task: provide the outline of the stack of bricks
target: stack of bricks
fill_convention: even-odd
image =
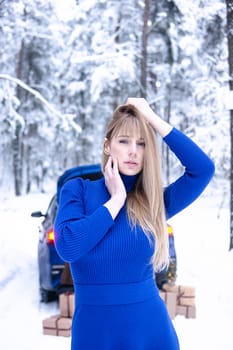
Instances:
[[[167,307],[171,319],[174,319],[177,315],[181,315],[187,318],[196,318],[195,293],[195,288],[187,286],[179,286],[175,285],[165,284],[163,286],[163,290],[159,291],[161,297],[164,301]],[[43,333],[47,335],[63,336],[68,337],[71,335],[71,329],[72,319],[74,311],[74,293],[64,293],[59,296],[59,302],[60,314],[58,315],[52,316],[44,320],[43,321]]]
[[[181,315],[187,318],[196,318],[195,292],[195,288],[188,286],[181,286],[165,284],[163,286],[163,290],[160,291],[160,296],[165,302],[171,319],[174,319],[177,315]]]
[[[71,331],[72,319],[74,312],[74,294],[72,293],[64,293],[59,295],[59,305],[60,313],[59,315],[55,315],[43,320],[43,334],[47,335],[51,335],[68,337],[71,335]]]

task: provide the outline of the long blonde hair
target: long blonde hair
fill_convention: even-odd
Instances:
[[[105,138],[111,141],[112,137],[117,136],[121,131],[124,134],[139,134],[145,140],[145,147],[143,169],[139,175],[133,191],[128,193],[126,203],[129,220],[133,226],[139,224],[149,239],[152,237],[154,238],[154,253],[151,260],[153,264],[155,271],[159,271],[162,268],[168,265],[169,260],[168,247],[168,236],[166,228],[164,203],[163,196],[163,189],[161,172],[160,155],[155,132],[137,108],[132,105],[120,105],[114,112],[107,128]],[[102,163],[103,170],[109,157],[103,152]]]

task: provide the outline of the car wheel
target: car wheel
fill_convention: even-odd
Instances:
[[[46,303],[57,300],[58,296],[57,298],[57,293],[43,289],[42,287],[40,290],[40,292],[41,302],[45,302]]]

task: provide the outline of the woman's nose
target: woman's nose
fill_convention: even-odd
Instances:
[[[136,152],[137,147],[136,143],[132,142],[131,144],[130,142],[129,153],[131,154],[135,154]]]

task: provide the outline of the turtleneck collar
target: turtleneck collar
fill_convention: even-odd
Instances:
[[[122,180],[125,186],[126,191],[127,193],[131,191],[133,188],[135,184],[139,174],[135,175],[128,175],[120,174]]]

